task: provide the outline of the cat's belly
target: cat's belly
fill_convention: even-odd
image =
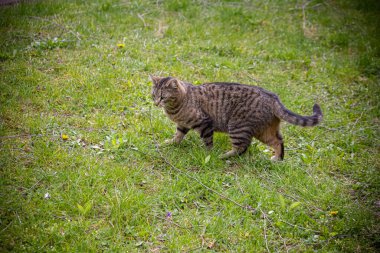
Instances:
[[[223,122],[215,122],[214,120],[213,124],[214,122],[214,131],[219,132],[228,132],[228,125],[226,124],[221,123]]]

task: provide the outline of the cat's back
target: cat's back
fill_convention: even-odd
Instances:
[[[198,87],[208,93],[213,93],[217,92],[218,93],[227,95],[228,94],[234,95],[236,97],[244,97],[247,95],[252,95],[256,94],[262,96],[266,96],[271,97],[276,95],[260,87],[252,85],[241,84],[239,83],[217,82],[212,83],[206,83],[199,86]]]
[[[240,104],[244,104],[251,103],[255,100],[261,101],[266,100],[270,100],[278,97],[274,94],[260,87],[252,85],[248,85],[236,83],[218,82],[214,82],[212,83],[206,83],[199,86],[193,86],[198,94],[206,100],[205,102],[209,103],[213,101],[216,102],[220,102],[220,105],[224,105],[226,107],[235,105]]]
[[[270,109],[275,94],[269,92],[260,87],[235,83],[217,82],[212,83],[206,83],[199,86],[193,86],[192,89],[195,96],[193,101],[198,101],[200,108],[210,116],[213,120],[217,129],[221,131],[225,131],[228,124],[232,122],[244,121],[248,118],[252,118],[260,114],[264,107]]]

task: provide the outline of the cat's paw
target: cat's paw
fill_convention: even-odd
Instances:
[[[219,159],[224,160],[225,160],[230,157],[225,154],[221,154],[223,155],[219,155]]]
[[[224,160],[229,158],[231,157],[238,156],[239,154],[239,152],[235,149],[233,149],[219,156],[219,158]]]
[[[278,162],[282,160],[280,158],[276,156],[272,156],[271,159],[271,161]]]
[[[170,145],[176,142],[172,139],[168,139],[164,141],[162,145]]]
[[[168,139],[164,141],[163,145],[165,146],[166,145],[176,145],[180,144],[181,141],[177,140],[174,138],[170,139]]]
[[[235,155],[235,154],[230,151],[228,152],[223,154],[219,156],[219,159],[225,160]]]

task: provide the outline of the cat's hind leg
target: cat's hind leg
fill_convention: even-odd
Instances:
[[[274,124],[270,127],[265,130],[258,138],[258,139],[272,148],[273,148],[274,152],[274,156],[271,157],[271,160],[275,161],[279,161],[284,159],[284,146],[282,137],[279,130],[279,122],[278,124]]]
[[[274,155],[271,158],[272,161],[280,161],[284,159],[284,146],[283,142],[282,137],[279,131],[271,138],[272,139],[267,140],[267,144],[271,147],[272,147],[274,151]]]
[[[231,150],[222,155],[220,155],[220,159],[227,159],[231,157],[239,155],[243,153],[247,150],[248,147],[235,147],[233,146]]]
[[[244,126],[239,128],[232,127],[228,128],[230,129],[228,133],[231,140],[232,146],[232,150],[231,150],[220,156],[221,159],[225,159],[229,158],[233,156],[239,155],[245,152],[248,148],[251,143],[253,135],[252,127],[248,126]]]
[[[177,144],[181,143],[181,142],[190,129],[185,127],[179,126],[177,126],[176,132],[173,138],[165,141],[165,144]]]

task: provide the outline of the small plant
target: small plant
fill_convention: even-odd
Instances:
[[[80,215],[85,216],[91,211],[93,205],[93,201],[91,200],[89,201],[87,201],[83,206],[78,203],[77,202],[77,207],[80,214]]]
[[[33,41],[30,46],[30,48],[36,49],[39,50],[51,50],[57,48],[65,48],[69,46],[70,45],[70,41],[68,41],[68,40],[55,37],[53,39],[49,39],[43,40]]]

